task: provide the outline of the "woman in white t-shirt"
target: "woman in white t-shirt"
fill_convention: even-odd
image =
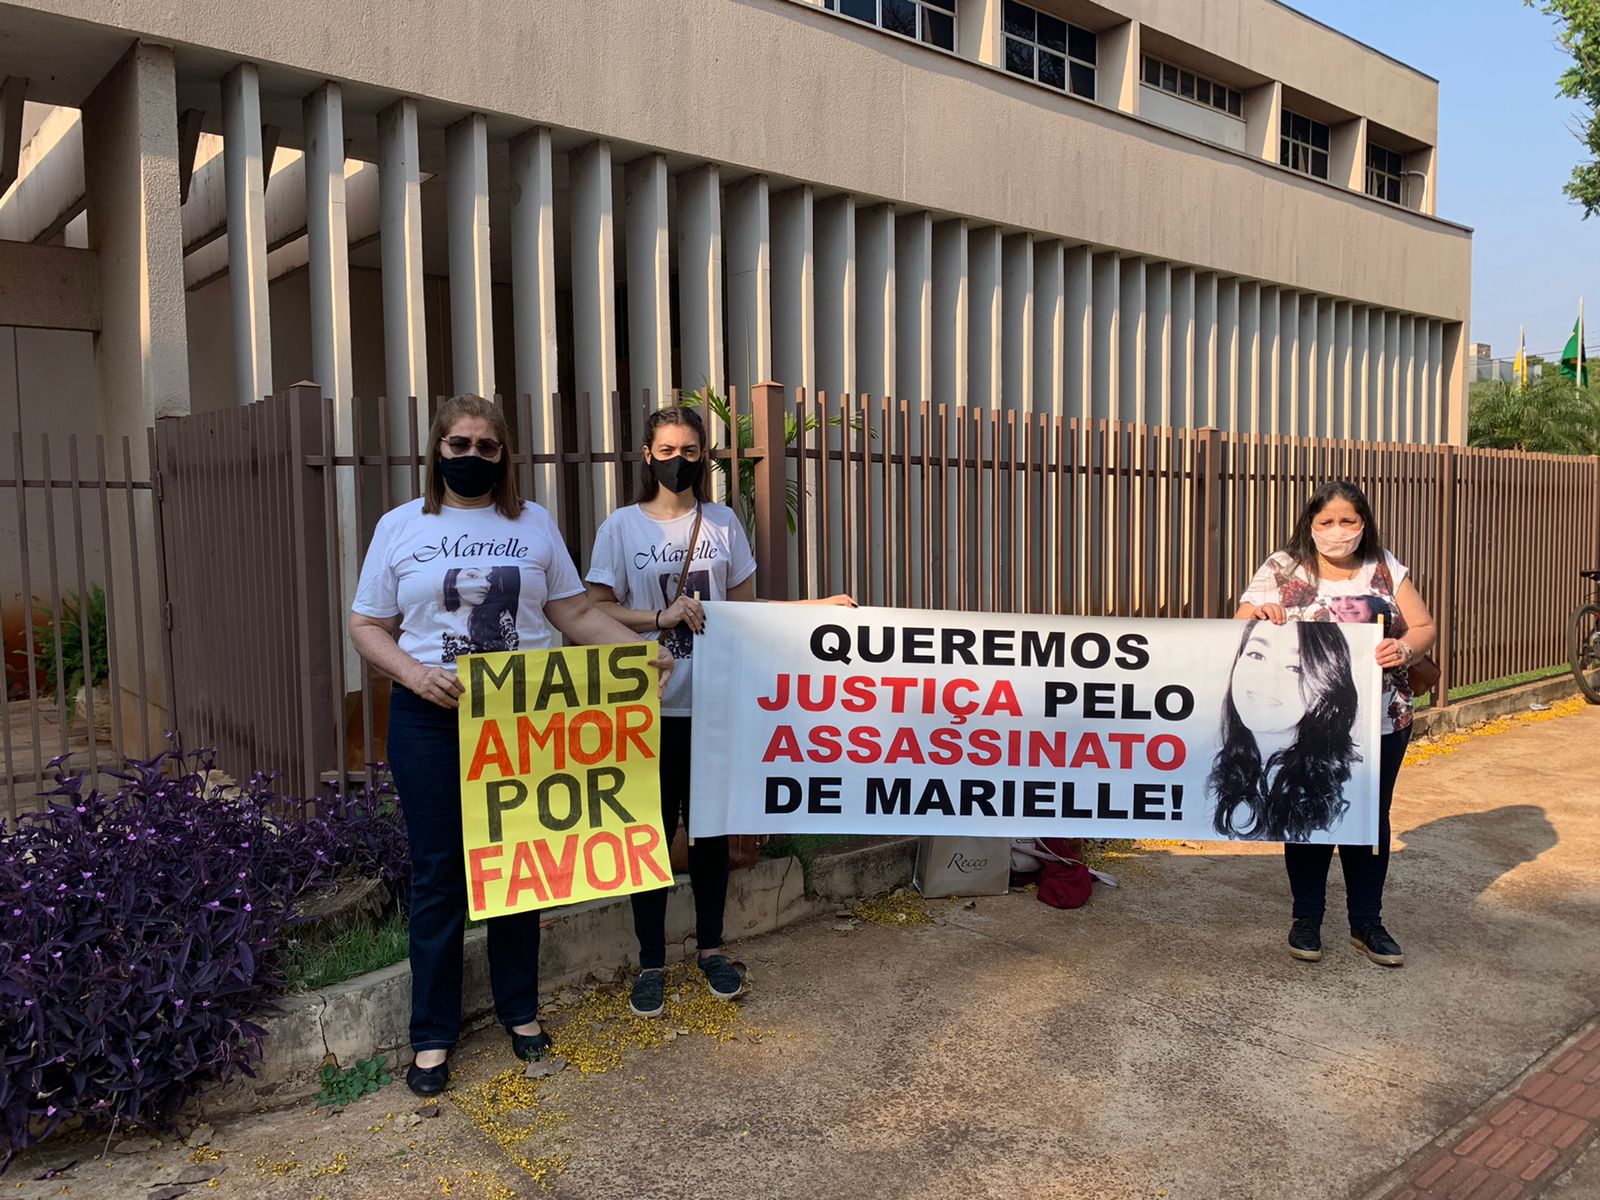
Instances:
[[[634,630],[663,642],[678,663],[662,694],[660,779],[664,831],[670,845],[680,821],[692,832],[688,811],[691,758],[691,681],[693,638],[707,627],[703,601],[754,601],[756,563],[740,520],[731,508],[710,501],[705,432],[700,416],[690,408],[672,407],[655,412],[647,422],[643,447],[645,475],[640,501],[615,511],[598,529],[588,574],[589,594],[597,608]],[[695,902],[699,966],[713,995],[729,999],[742,993],[745,981],[721,951],[729,862],[727,837],[690,838],[689,871]],[[667,889],[656,889],[631,895],[641,965],[629,1002],[636,1015],[654,1017],[663,1011]],[[847,595],[800,603],[855,605]]]
[[[1338,846],[1346,884],[1351,943],[1371,960],[1385,966],[1402,966],[1404,959],[1400,946],[1381,924],[1381,906],[1388,865],[1392,793],[1411,733],[1413,696],[1406,676],[1413,661],[1428,651],[1435,639],[1434,621],[1403,565],[1383,548],[1376,520],[1364,493],[1350,482],[1331,482],[1318,489],[1301,512],[1286,547],[1268,557],[1243,594],[1235,618],[1247,621],[1371,622],[1383,616],[1387,635],[1377,644],[1376,659],[1385,672],[1380,767],[1380,828],[1377,846]],[[1320,931],[1333,846],[1290,841],[1283,847],[1293,900],[1289,953],[1299,960],[1318,961],[1322,956]],[[1258,808],[1271,805],[1270,791],[1284,775],[1282,756],[1275,752],[1249,772],[1261,796]],[[1229,767],[1237,776],[1239,763]]]
[[[459,1036],[463,937],[466,913],[457,708],[463,688],[452,665],[465,654],[548,648],[553,625],[573,644],[605,644],[642,640],[593,606],[549,512],[519,496],[505,417],[497,404],[465,394],[442,404],[429,435],[423,497],[389,511],[380,519],[364,562],[350,620],[351,640],[366,662],[394,680],[387,737],[388,757],[406,822],[412,871],[409,935],[413,985],[410,1037],[415,1056],[406,1081],[419,1096],[437,1095],[448,1083],[447,1055]],[[487,949],[496,1011],[519,1058],[534,1059],[547,1053],[552,1043],[538,1021],[539,912],[525,912],[487,921]],[[654,665],[670,673],[671,659],[661,654]]]

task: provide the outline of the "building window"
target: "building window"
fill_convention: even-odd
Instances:
[[[1281,115],[1280,163],[1294,171],[1325,180],[1329,178],[1329,159],[1330,129],[1327,125],[1283,108]]]
[[[1368,142],[1365,191],[1369,195],[1397,204],[1402,203],[1402,189],[1403,167],[1401,155],[1384,147]]]
[[[956,49],[955,22],[956,0],[822,0],[826,9],[907,37],[951,51]]]
[[[1242,119],[1242,94],[1236,89],[1148,55],[1143,55],[1143,81],[1149,87],[1166,91],[1182,99]]]
[[[1004,7],[1005,52],[1007,71],[1091,100],[1096,96],[1097,35],[1014,0],[1006,0]]]

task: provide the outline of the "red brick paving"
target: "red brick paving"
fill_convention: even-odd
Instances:
[[[1432,1144],[1415,1154],[1392,1178],[1397,1181],[1380,1200],[1532,1200],[1544,1186],[1562,1174],[1600,1134],[1600,1025],[1600,1021],[1531,1068],[1510,1096],[1485,1106],[1444,1144]]]

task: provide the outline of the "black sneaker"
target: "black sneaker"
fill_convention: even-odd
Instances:
[[[1322,960],[1323,953],[1320,935],[1320,922],[1310,918],[1296,918],[1293,922],[1288,941],[1290,954],[1296,959],[1313,962]]]
[[[1397,967],[1404,965],[1404,955],[1399,945],[1379,922],[1351,930],[1350,942],[1373,962],[1384,966]]]
[[[641,971],[634,981],[631,990],[629,1003],[631,1011],[637,1016],[649,1018],[657,1017],[664,1011],[664,977],[662,969],[648,969]]]
[[[705,974],[709,989],[714,996],[721,999],[732,999],[742,994],[745,988],[743,976],[729,961],[725,956],[718,955],[699,960],[699,969]]]

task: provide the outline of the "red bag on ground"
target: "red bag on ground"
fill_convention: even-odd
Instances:
[[[1111,886],[1116,886],[1116,880],[1108,875],[1093,871],[1082,861],[1081,839],[1042,838],[1038,839],[1016,839],[1012,844],[1013,879],[1037,880],[1039,900],[1053,907],[1067,909],[1082,907],[1090,897],[1094,879],[1098,877]]]
[[[1045,838],[1035,840],[1048,855],[1038,855],[1042,859],[1037,894],[1041,902],[1059,909],[1075,909],[1085,905],[1092,893],[1092,877],[1088,868],[1081,860],[1081,843],[1079,839]]]

